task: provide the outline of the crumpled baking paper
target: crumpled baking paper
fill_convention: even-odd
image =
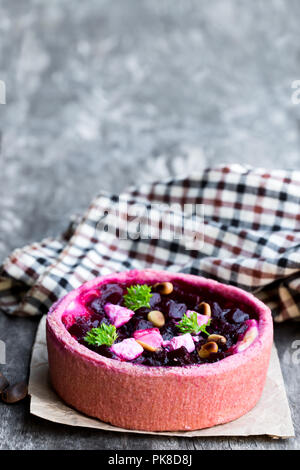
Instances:
[[[123,429],[86,416],[64,404],[51,387],[48,376],[48,362],[45,329],[46,315],[41,319],[33,349],[30,372],[29,391],[31,397],[30,412],[34,415],[47,420],[67,425],[84,427],[110,431],[185,437],[232,436],[268,435],[274,438],[281,438],[294,437],[294,430],[276,348],[273,346],[266,384],[261,398],[257,405],[247,414],[232,422],[201,430],[182,432],[153,432]]]

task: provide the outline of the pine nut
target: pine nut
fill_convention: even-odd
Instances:
[[[139,340],[136,340],[138,344],[139,343],[145,350],[152,352],[154,352],[159,348],[156,348],[146,343]]]
[[[158,283],[153,286],[158,290],[158,291],[160,294],[167,295],[173,292],[173,284],[170,282],[161,282],[163,283]]]
[[[218,351],[218,347],[217,343],[213,342],[209,342],[201,346],[201,348],[198,352],[199,357],[203,359],[204,359],[208,358],[211,354],[219,352]]]
[[[198,308],[200,312],[198,312],[209,317],[211,317],[211,308],[209,304],[205,302],[201,302],[198,307]]]
[[[156,327],[160,328],[165,325],[165,318],[162,312],[154,310],[154,311],[149,312],[147,316],[148,320]]]
[[[211,334],[213,335],[208,336],[207,341],[210,342],[212,341],[217,343],[220,344],[226,344],[227,341],[225,337],[221,335],[215,334]]]

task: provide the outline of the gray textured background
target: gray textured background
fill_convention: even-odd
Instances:
[[[0,0],[0,77],[7,85],[7,105],[0,105],[1,159],[0,184],[0,259],[6,256],[13,248],[58,232],[65,228],[67,218],[71,213],[80,212],[100,189],[117,192],[129,184],[197,169],[224,162],[240,162],[270,168],[300,168],[300,106],[291,103],[292,82],[300,78],[300,2],[296,0],[177,0],[90,0],[86,2],[66,0],[5,0]],[[299,365],[291,364],[292,341],[300,338],[299,325],[287,324],[276,327],[276,337],[298,439],[278,442],[263,438],[235,439],[190,439],[160,438],[104,433],[52,424],[30,416],[27,403],[8,407],[0,403],[0,448],[52,448],[173,449],[300,448]],[[37,324],[36,320],[12,319],[0,314],[0,337],[7,342],[7,365],[2,369],[13,379],[26,377],[32,343]]]

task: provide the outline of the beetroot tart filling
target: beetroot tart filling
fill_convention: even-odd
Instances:
[[[68,332],[82,345],[103,356],[121,361],[126,361],[147,366],[182,366],[216,362],[246,349],[258,337],[258,320],[256,312],[244,303],[237,304],[203,289],[196,288],[185,282],[175,281],[150,284],[130,284],[109,282],[100,287],[77,297],[75,303],[80,315],[74,315],[71,324],[69,312],[63,320]]]
[[[150,431],[172,431],[200,429],[231,421],[243,415],[253,408],[261,396],[267,375],[273,337],[273,327],[270,309],[252,295],[240,289],[194,275],[151,270],[134,270],[95,278],[69,293],[51,308],[47,317],[47,340],[50,377],[53,388],[65,402],[85,414],[123,428]]]

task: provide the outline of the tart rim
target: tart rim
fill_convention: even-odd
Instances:
[[[57,345],[66,348],[88,362],[122,373],[144,376],[150,375],[154,377],[168,376],[191,377],[206,376],[233,370],[240,367],[252,359],[257,358],[265,343],[269,342],[273,332],[272,318],[270,309],[253,295],[239,288],[210,279],[195,275],[161,270],[145,269],[117,272],[97,277],[83,284],[70,292],[53,304],[47,315],[47,329],[52,331],[56,339]],[[216,291],[224,297],[227,292],[234,301],[242,301],[247,305],[253,306],[258,316],[258,336],[250,346],[245,350],[229,356],[213,363],[193,364],[181,366],[149,366],[105,357],[87,348],[72,337],[62,321],[62,317],[70,303],[82,292],[97,288],[109,282],[121,283],[130,282],[130,278],[136,283],[142,283],[162,281],[182,281],[189,284],[208,288]]]

